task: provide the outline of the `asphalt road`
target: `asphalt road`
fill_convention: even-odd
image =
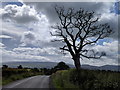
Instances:
[[[2,88],[10,88],[8,89],[12,88],[29,88],[31,90],[31,88],[49,88],[49,76],[43,75],[38,75],[40,76],[35,76],[31,77],[21,80],[16,81],[12,83],[2,87]],[[3,90],[4,90],[5,89],[3,89]],[[6,90],[7,90],[7,89],[6,89]]]

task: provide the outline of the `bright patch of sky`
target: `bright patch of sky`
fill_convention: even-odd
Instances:
[[[99,45],[103,45],[104,42],[110,43],[114,41],[115,40],[111,39],[107,38],[109,39],[103,39],[99,40],[97,44]]]

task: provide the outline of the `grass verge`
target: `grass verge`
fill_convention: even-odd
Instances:
[[[79,72],[74,69],[69,69],[71,70],[65,70],[59,71],[51,75],[53,76],[51,76],[52,82],[54,86],[57,90],[64,90],[68,88],[68,89],[81,90],[120,90],[120,85],[119,87],[120,81],[120,72],[105,71],[95,70],[83,70],[83,69]]]
[[[72,69],[70,70],[64,70],[55,72],[57,73],[52,74],[52,76],[51,77],[54,88],[61,90],[65,90],[67,88],[75,88],[76,90],[80,88],[79,87],[73,84],[69,81],[70,75],[71,70],[72,71]]]
[[[3,69],[2,72],[2,85],[5,85],[17,80],[18,80],[29,77],[38,75],[42,75],[42,73],[40,72],[29,69],[30,70],[26,69],[19,69],[9,68],[7,69]]]

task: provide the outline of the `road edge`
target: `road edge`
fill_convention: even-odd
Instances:
[[[54,86],[52,81],[52,77],[50,75],[49,80],[49,89],[52,90],[56,90]]]

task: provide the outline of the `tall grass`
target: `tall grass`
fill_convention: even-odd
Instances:
[[[87,70],[81,69],[83,70],[78,71],[74,69],[69,69],[71,70],[67,70],[59,71],[55,73],[51,76],[52,80],[52,82],[55,88],[63,90],[67,88],[71,88],[79,90],[120,90],[120,72],[105,71],[95,70]]]
[[[71,69],[72,70],[67,70],[57,71],[56,73],[52,74],[51,78],[52,80],[52,82],[55,88],[58,88],[60,90],[64,90],[66,88],[74,88],[78,89],[78,86],[77,86],[73,84],[69,81],[70,77],[70,72],[73,70]]]

